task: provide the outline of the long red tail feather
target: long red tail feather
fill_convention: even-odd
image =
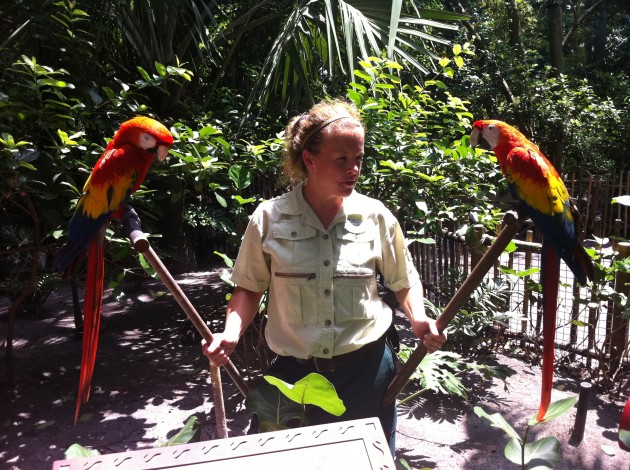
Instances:
[[[541,263],[541,275],[543,302],[543,341],[542,364],[542,385],[540,405],[536,420],[540,422],[544,417],[548,409],[551,399],[554,365],[554,351],[558,290],[560,274],[560,258],[549,244],[543,241]]]
[[[89,400],[91,384],[94,370],[100,325],[102,304],[104,275],[104,237],[106,227],[103,227],[90,244],[89,248],[84,303],[84,319],[81,366],[78,394],[75,415],[75,425],[78,418],[81,405]]]

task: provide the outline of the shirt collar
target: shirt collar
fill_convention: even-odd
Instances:
[[[303,182],[295,186],[287,195],[287,201],[282,209],[282,213],[289,215],[303,215],[308,223],[316,227],[320,227],[321,223],[310,206],[304,198],[302,189],[304,184]],[[363,214],[365,209],[360,201],[359,193],[353,190],[350,196],[344,199],[343,205],[335,218],[330,225],[329,229],[338,223],[344,223],[350,218],[359,214]]]

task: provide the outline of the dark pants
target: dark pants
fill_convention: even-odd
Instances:
[[[396,372],[396,359],[395,355],[385,341],[381,341],[379,346],[372,350],[360,361],[353,363],[330,372],[319,372],[311,366],[297,363],[293,358],[280,356],[273,362],[266,374],[279,378],[287,383],[294,383],[313,372],[319,373],[333,384],[339,397],[343,401],[347,411],[339,417],[330,414],[315,406],[311,407],[308,416],[309,424],[314,425],[349,420],[373,417],[379,418],[393,456],[395,451],[396,413],[396,404],[384,407],[380,403],[385,392]]]

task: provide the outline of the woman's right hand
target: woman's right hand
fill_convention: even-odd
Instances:
[[[213,335],[213,340],[209,345],[204,339],[202,342],[202,351],[209,359],[212,365],[218,367],[225,365],[228,361],[230,356],[235,349],[238,342],[238,336],[236,339],[232,338],[224,332]]]

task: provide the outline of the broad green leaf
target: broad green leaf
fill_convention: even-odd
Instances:
[[[96,449],[89,449],[75,443],[70,446],[65,452],[64,455],[66,459],[73,459],[89,457],[98,456],[102,454]]]
[[[518,434],[513,428],[503,417],[500,413],[496,413],[491,415],[487,414],[481,407],[476,406],[473,411],[480,417],[486,420],[494,427],[501,429],[513,439],[515,439],[520,442],[522,440]]]
[[[217,200],[222,207],[227,208],[227,202],[224,197],[215,192],[214,195]]]
[[[197,418],[194,414],[186,422],[184,427],[171,438],[164,443],[157,446],[157,447],[176,446],[174,445],[186,444],[191,442],[195,442],[199,440],[200,432],[201,427]]]
[[[292,420],[300,420],[302,416],[302,409],[301,405],[291,400],[285,396],[275,387],[266,382],[261,382],[260,384],[249,389],[245,402],[246,408],[248,411],[257,415],[260,423],[261,430],[271,424],[280,425],[285,429],[288,422]]]
[[[156,61],[154,64],[159,75],[163,77],[166,76],[167,71],[165,66],[162,64]]]
[[[510,242],[506,247],[504,251],[508,253],[512,253],[516,251],[517,250],[517,246],[514,241],[510,241]]]
[[[561,458],[560,443],[556,437],[551,436],[540,439],[534,442],[527,443],[525,446],[524,462],[529,470],[541,469],[550,469],[560,462]]]
[[[230,268],[232,268],[234,264],[233,260],[228,256],[222,253],[215,251],[213,253],[222,258],[226,266],[227,266]]]
[[[264,376],[265,380],[276,387],[286,396],[297,403],[315,405],[336,416],[341,416],[346,410],[345,406],[339,398],[333,385],[324,377],[319,374],[311,373],[294,384],[290,384],[272,376]]]
[[[142,67],[138,66],[137,65],[137,69],[142,76],[143,78],[146,82],[150,82],[151,81],[151,77],[150,76]]]
[[[252,175],[250,169],[246,168],[241,165],[232,165],[228,171],[228,175],[233,182],[236,188],[240,190],[247,188],[251,184],[252,180]]]
[[[551,403],[546,413],[544,418],[541,423],[550,421],[559,417],[563,415],[569,411],[574,406],[577,401],[577,397],[571,397],[565,399],[559,400]],[[528,425],[533,426],[539,423],[536,420],[536,414],[529,421]]]

